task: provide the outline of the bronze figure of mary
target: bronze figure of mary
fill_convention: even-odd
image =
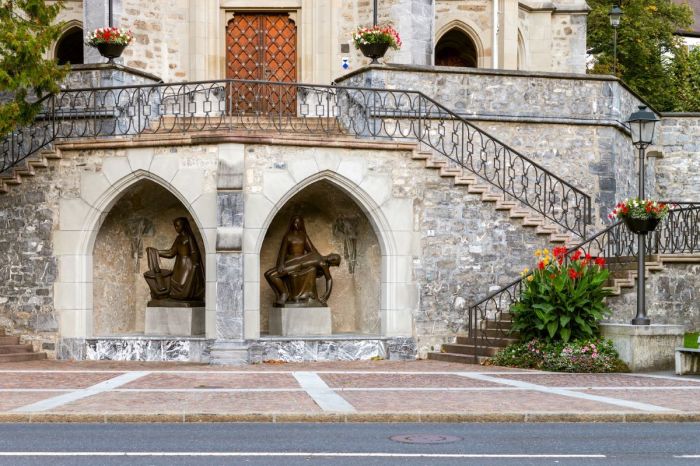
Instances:
[[[149,269],[144,276],[150,288],[152,300],[148,302],[148,306],[189,306],[198,307],[204,305],[205,279],[203,261],[193,232],[187,218],[181,216],[173,221],[177,235],[170,249],[160,250],[150,247],[146,249]],[[172,270],[162,269],[160,263],[160,257],[176,259]]]
[[[323,257],[315,248],[306,232],[302,216],[293,216],[288,229],[281,243],[276,266],[266,271],[264,275],[276,295],[274,307],[314,307],[325,306],[332,290],[332,277],[330,273],[330,266],[340,266],[340,255],[334,253]],[[326,287],[324,294],[319,296],[316,285],[316,277],[325,277]]]

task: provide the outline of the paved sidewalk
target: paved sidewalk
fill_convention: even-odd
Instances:
[[[700,421],[700,377],[640,374],[560,374],[495,367],[427,361],[378,361],[271,364],[231,367],[171,363],[35,361],[0,365],[0,422],[203,422],[207,421],[258,422],[427,422],[618,421]]]

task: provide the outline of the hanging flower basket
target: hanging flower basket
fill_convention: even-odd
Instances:
[[[636,234],[645,235],[652,231],[654,231],[660,222],[660,218],[651,218],[641,219],[629,217],[623,217],[623,221],[630,231]]]
[[[668,215],[669,209],[668,205],[647,199],[642,200],[638,199],[626,199],[616,206],[608,217],[612,219],[617,218],[621,219],[632,233],[643,235],[655,230],[658,225],[663,218]]]
[[[113,27],[99,28],[88,34],[86,41],[86,45],[96,48],[103,57],[108,58],[108,63],[113,63],[113,60],[121,55],[126,46],[128,46],[133,38],[131,31],[124,29]]]
[[[96,47],[99,52],[103,57],[107,58],[111,61],[116,58],[120,57],[122,53],[126,47],[126,45],[117,44],[113,43],[99,43]]]
[[[367,44],[360,44],[359,47],[360,50],[364,56],[373,59],[372,63],[377,62],[378,64],[378,58],[382,58],[386,53],[390,45],[391,44],[385,43],[369,43]]]
[[[374,26],[370,28],[360,27],[352,34],[352,39],[357,49],[360,49],[364,56],[372,59],[371,64],[379,64],[377,59],[383,57],[390,47],[396,50],[400,49],[402,43],[398,33],[392,26]]]

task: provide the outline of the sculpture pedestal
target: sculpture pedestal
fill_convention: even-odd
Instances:
[[[328,336],[332,334],[331,315],[331,311],[329,307],[309,307],[283,308],[273,307],[269,313],[269,331],[270,335],[292,336]]]
[[[147,307],[145,317],[145,335],[174,336],[188,336],[201,335],[205,334],[205,307]]]

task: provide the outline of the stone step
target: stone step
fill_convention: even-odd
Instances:
[[[488,328],[485,330],[480,330],[478,335],[485,335],[485,337],[490,339],[509,338],[514,338],[516,339],[520,336],[516,333],[511,333],[509,329],[498,329]]]
[[[497,336],[492,338],[490,337],[486,337],[486,343],[488,343],[488,346],[502,348],[520,341],[516,338],[505,338]],[[469,345],[473,343],[469,337],[458,336],[456,339],[456,344],[463,345]]]
[[[6,331],[5,328],[0,328],[0,337],[4,336],[6,335]]]
[[[19,345],[20,343],[20,337],[18,336],[0,336],[0,346],[5,345]]]
[[[496,354],[502,348],[489,346],[487,347],[481,346],[477,346],[465,344],[443,344],[442,349],[445,353],[454,354],[474,355],[481,356],[492,356]]]
[[[472,355],[457,354],[451,353],[429,352],[427,355],[427,359],[445,362],[451,362],[467,364],[478,364],[480,359]]]
[[[39,352],[37,353],[28,353],[6,354],[0,354],[0,363],[11,362],[18,362],[38,360],[43,360],[47,358],[46,352]]]
[[[19,344],[17,345],[0,345],[0,354],[28,353],[33,352],[33,348],[32,344]]]

